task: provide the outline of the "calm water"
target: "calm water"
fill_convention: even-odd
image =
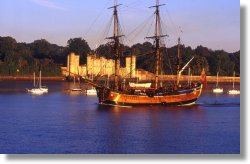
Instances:
[[[231,96],[224,94],[217,95],[210,92],[211,85],[203,93],[196,105],[185,107],[163,107],[145,106],[129,108],[103,106],[97,105],[97,98],[83,95],[71,95],[64,91],[70,87],[68,82],[45,82],[49,89],[49,94],[39,96],[35,96],[25,93],[24,89],[32,86],[32,82],[6,82],[0,81],[0,154],[27,153],[103,153],[128,153],[179,154],[201,153],[212,154],[224,153],[229,154],[236,154],[240,153],[240,96]],[[232,85],[224,85],[226,91]]]

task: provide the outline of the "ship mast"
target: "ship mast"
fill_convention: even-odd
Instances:
[[[113,6],[107,9],[109,9],[113,8],[114,9],[113,13],[114,21],[114,26],[113,37],[106,38],[109,39],[113,39],[114,41],[113,50],[114,48],[115,58],[115,80],[114,78],[115,88],[113,89],[118,90],[118,78],[119,70],[118,66],[119,58],[120,57],[119,54],[119,49],[120,45],[119,38],[123,36],[124,35],[118,35],[119,31],[118,33],[118,14],[117,7],[121,4],[117,5],[117,0],[114,0],[114,6]]]
[[[154,88],[156,89],[158,88],[159,76],[159,72],[160,56],[160,38],[163,37],[168,36],[166,35],[160,35],[160,20],[159,7],[164,5],[166,4],[163,4],[159,5],[159,0],[156,0],[156,5],[154,6],[148,7],[151,8],[156,8],[155,14],[156,14],[155,31],[155,35],[151,37],[145,37],[149,39],[154,39],[155,41],[155,53],[156,57],[155,68],[155,84]]]
[[[178,53],[177,66],[177,73],[176,78],[177,76],[177,81],[176,85],[178,86],[180,81],[180,76],[179,76],[181,61],[181,56],[180,43],[180,38],[178,38]]]

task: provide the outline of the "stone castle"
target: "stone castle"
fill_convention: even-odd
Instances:
[[[67,58],[67,67],[62,67],[62,72],[64,76],[70,76],[79,75],[85,77],[97,76],[97,75],[101,76],[105,75],[109,75],[109,76],[113,75],[115,71],[114,68],[115,61],[111,59],[107,59],[103,57],[96,57],[96,55],[88,55],[87,58],[87,64],[81,65],[80,64],[80,56],[74,53],[70,53]],[[118,62],[119,74],[120,75],[125,78],[132,78],[136,77],[136,57],[137,56],[133,55],[130,57],[126,57],[126,66],[122,68]]]

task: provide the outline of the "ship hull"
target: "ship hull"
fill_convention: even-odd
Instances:
[[[106,100],[106,101],[99,103],[101,105],[111,105],[126,106],[134,106],[147,105],[154,106],[152,105],[156,106],[154,105],[159,106],[179,106],[190,105],[195,104],[195,103],[197,99],[197,98],[195,99],[186,101],[178,102],[173,102],[165,103],[167,102],[157,103],[158,102],[154,103],[134,103],[124,102],[126,103],[122,102],[118,102]]]
[[[99,97],[102,95],[98,95],[99,99],[99,103],[107,105],[107,104],[118,105],[133,105],[131,106],[140,105],[167,105],[171,106],[176,105],[184,105],[193,104],[201,94],[202,90],[202,85],[199,86],[194,88],[184,90],[180,90],[176,92],[171,94],[161,95],[148,96],[146,95],[134,95],[116,92],[114,91],[109,91],[106,95],[105,97]]]

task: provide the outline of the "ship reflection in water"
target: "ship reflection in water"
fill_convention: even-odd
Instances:
[[[34,96],[24,92],[20,92],[21,88],[26,88],[31,84],[28,82],[1,82],[0,87],[5,86],[5,90],[0,93],[0,127],[1,131],[0,136],[0,153],[6,154],[19,153],[96,153],[105,154],[134,153],[139,154],[144,153],[163,154],[198,154],[236,154],[240,153],[240,96],[231,96],[226,93],[215,95],[210,90],[205,90],[195,105],[189,106],[148,106],[126,107],[108,106],[98,105],[96,96],[70,95],[63,91],[67,90],[67,83],[61,82],[57,82],[45,83],[52,91],[46,95],[38,96]],[[228,90],[225,84],[224,89]],[[7,91],[8,87],[11,91]],[[17,92],[12,91],[16,89]]]

